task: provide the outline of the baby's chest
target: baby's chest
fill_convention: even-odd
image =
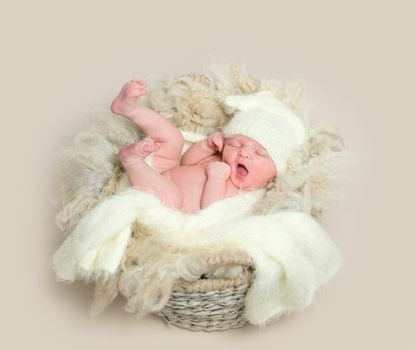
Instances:
[[[169,171],[169,177],[178,187],[181,192],[183,196],[192,196],[196,198],[201,195],[207,178],[205,169],[206,165],[195,165],[191,166],[180,166],[173,169]]]
[[[189,166],[180,166],[170,170],[166,174],[170,180],[174,182],[179,189],[182,196],[182,210],[188,212],[194,212],[200,210],[201,201],[206,181],[207,181],[206,168],[210,162],[220,160],[220,157],[216,156],[212,156],[195,165]]]
[[[214,155],[207,158],[200,162],[196,165],[186,166],[188,165],[183,165],[170,170],[168,173],[169,178],[184,192],[188,192],[188,190],[196,190],[200,188],[202,191],[207,179],[206,170],[206,166],[211,162],[216,161],[221,159],[220,156]]]
[[[185,212],[197,212],[200,208],[201,199],[203,194],[204,186],[207,179],[205,171],[205,166],[201,165],[194,166],[181,166],[173,169],[169,171],[168,176],[170,180],[174,182],[178,188],[181,194],[182,200],[182,205],[180,209]]]

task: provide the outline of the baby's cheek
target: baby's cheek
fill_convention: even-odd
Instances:
[[[253,172],[252,177],[252,179],[256,182],[260,181],[262,177],[258,172]]]
[[[275,168],[272,162],[262,162],[264,161],[257,163],[255,168],[254,169],[253,168],[251,173],[252,179],[255,184],[259,186],[264,186],[270,179],[271,178],[276,175],[275,170],[274,172]]]

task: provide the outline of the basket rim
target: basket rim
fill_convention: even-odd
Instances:
[[[201,279],[194,281],[188,281],[180,279],[174,284],[173,288],[172,293],[184,293],[188,294],[195,293],[204,293],[213,291],[217,292],[240,287],[243,286],[249,286],[253,278],[252,268],[250,267],[247,274],[242,277],[238,277],[234,279]]]

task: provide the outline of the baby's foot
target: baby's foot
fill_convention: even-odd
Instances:
[[[154,142],[153,140],[142,140],[125,147],[120,150],[119,154],[119,158],[124,167],[128,165],[143,161],[148,155],[158,150],[160,146],[158,142]]]
[[[115,114],[121,115],[129,117],[131,112],[135,109],[137,105],[136,102],[138,97],[142,96],[146,94],[146,83],[142,80],[132,80],[125,84],[118,95],[112,103],[111,107],[111,111]]]

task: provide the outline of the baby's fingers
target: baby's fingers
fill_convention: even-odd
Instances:
[[[214,143],[218,151],[222,151],[223,147],[223,141],[224,143],[223,135],[221,134],[216,134],[214,137]]]

